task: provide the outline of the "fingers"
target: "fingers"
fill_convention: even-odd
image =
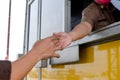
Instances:
[[[63,50],[64,49],[63,44],[65,43],[61,40],[57,39],[58,40],[53,40],[53,41],[55,45],[55,49],[56,51],[59,50]]]
[[[57,33],[53,33],[53,36],[56,36]]]
[[[60,33],[53,33],[53,36],[59,36]]]
[[[63,50],[63,47],[61,46],[62,45],[61,42],[58,42],[62,40],[59,40],[59,37],[56,37],[56,36],[51,36],[49,38],[50,39],[50,43],[54,45],[54,49],[56,52],[57,50]],[[58,43],[60,43],[59,45]],[[64,42],[62,41],[62,42]],[[58,45],[57,44],[58,44]]]
[[[49,38],[52,40],[53,40],[57,37],[55,36],[50,36]]]
[[[55,43],[59,40],[59,37],[55,36],[51,36],[49,37],[51,40],[52,41]]]
[[[56,51],[61,50],[65,49],[64,48],[60,46],[61,47],[57,47],[56,45],[55,50]]]
[[[55,52],[53,57],[60,58],[60,55],[56,53]]]
[[[65,48],[63,46],[66,41],[65,42],[63,37],[59,37],[61,36],[61,33],[53,33],[53,36],[50,37],[55,46],[55,50],[57,51],[58,50],[63,50]]]
[[[64,49],[63,44],[64,46],[64,41],[62,40],[58,40],[55,44],[55,50],[63,50]]]
[[[53,33],[53,36],[60,37],[64,36],[66,33],[64,32],[60,32],[58,33]]]
[[[60,47],[63,43],[63,40],[59,40],[56,44],[56,46]]]

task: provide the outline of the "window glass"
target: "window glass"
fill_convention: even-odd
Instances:
[[[30,6],[30,15],[29,28],[29,51],[31,49],[34,43],[37,39],[38,38],[37,35],[37,23],[38,17],[37,19],[38,15],[38,0],[35,0]]]

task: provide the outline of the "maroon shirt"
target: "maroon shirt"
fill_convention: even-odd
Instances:
[[[105,7],[102,8],[101,6],[94,2],[93,3],[88,6],[88,7],[84,9],[82,13],[82,17],[81,21],[85,21],[89,23],[90,23],[93,28],[93,30],[100,29],[98,28],[104,27],[114,22],[114,19],[112,15],[113,6],[112,8],[110,7],[105,8]]]
[[[10,80],[11,68],[11,62],[6,60],[7,61],[3,60],[5,61],[0,60],[0,80]]]

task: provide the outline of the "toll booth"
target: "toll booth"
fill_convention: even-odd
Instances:
[[[36,65],[26,78],[26,80],[34,80],[32,79],[39,80],[120,80],[120,56],[120,28],[120,23],[119,21],[117,22],[105,27],[92,32],[88,35],[82,39],[78,40],[74,42],[69,46],[63,50],[61,51],[56,51],[62,56],[59,58],[51,58],[47,60],[42,60],[36,64]],[[26,22],[25,27],[24,48],[24,53],[25,53],[29,50],[30,50],[33,44],[36,40],[42,39],[48,36],[50,36],[55,32],[67,32],[71,31],[72,27],[71,21],[73,13],[74,14],[76,14],[72,8],[75,8],[74,5],[80,3],[81,5],[81,11],[89,4],[93,1],[92,0],[86,1],[88,0],[80,1],[76,2],[72,0],[27,0],[26,9]]]

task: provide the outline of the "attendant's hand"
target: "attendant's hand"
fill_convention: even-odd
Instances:
[[[53,36],[57,36],[55,37],[59,40],[58,41],[56,44],[57,47],[59,47],[59,50],[60,48],[63,49],[68,46],[72,43],[72,37],[70,36],[71,35],[65,32],[60,32],[58,33],[53,33]]]

